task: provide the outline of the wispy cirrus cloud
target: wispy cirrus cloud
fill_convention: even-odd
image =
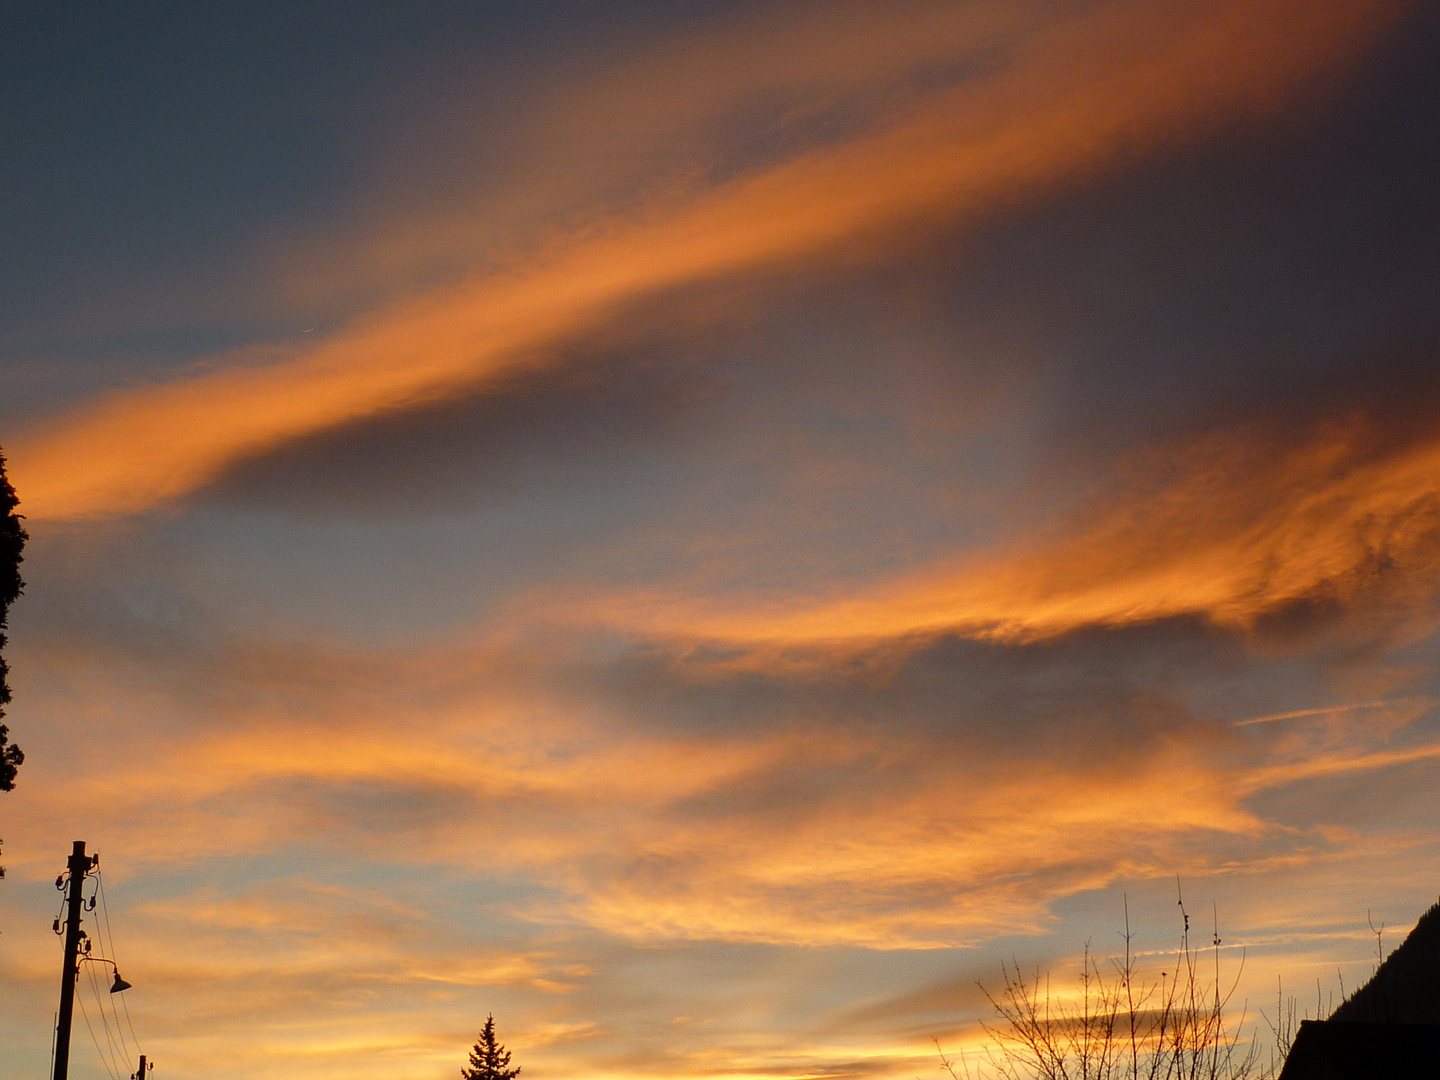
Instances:
[[[878,658],[874,667],[817,656],[808,664],[715,664],[675,643],[641,648],[644,664],[669,650],[669,662],[638,683],[624,674],[625,655],[549,636],[550,669],[510,649],[345,658],[321,655],[269,677],[232,731],[208,722],[108,734],[100,715],[84,739],[102,756],[70,778],[36,774],[75,819],[109,823],[96,842],[123,854],[115,872],[174,860],[239,860],[287,850],[421,868],[439,866],[509,882],[526,898],[502,905],[509,918],[544,927],[581,928],[635,942],[696,941],[899,949],[944,947],[1044,929],[1056,901],[1128,878],[1207,874],[1240,863],[1250,871],[1340,856],[1365,835],[1325,813],[1306,825],[1257,810],[1256,799],[1391,769],[1432,769],[1440,755],[1427,734],[1428,699],[1412,697],[1362,712],[1336,711],[1246,728],[1192,712],[1124,641],[965,645],[963,650],[916,646]],[[14,819],[16,874],[32,870],[26,836],[46,828],[52,810],[20,801]],[[215,926],[285,918],[283,908],[226,900]],[[1192,666],[1222,680],[1242,661],[1219,654],[1168,660],[1166,672]],[[1054,696],[1053,681],[1079,666],[1090,672],[1084,691]],[[332,703],[323,692],[338,665],[354,693]],[[192,678],[234,682],[223,664],[193,669]],[[705,718],[717,712],[748,717],[718,728]],[[438,690],[435,671],[448,672],[449,690]],[[168,709],[193,710],[171,692]]]
[[[634,591],[548,606],[556,618],[586,620],[647,633],[774,647],[955,633],[980,638],[1022,641],[1093,627],[1115,627],[1190,616],[1238,630],[1356,620],[1422,630],[1433,620],[1434,570],[1440,563],[1440,445],[1427,433],[1388,447],[1372,420],[1358,416],[1299,436],[1252,430],[1215,433],[1191,444],[1145,451],[1120,469],[1106,491],[1065,521],[1049,525],[1050,537],[1009,544],[1000,553],[975,553],[818,604],[806,597],[744,598],[742,608],[694,594]]]
[[[118,392],[55,418],[11,443],[13,470],[26,493],[26,511],[37,520],[134,512],[172,500],[204,484],[228,463],[322,428],[445,397],[504,373],[546,364],[550,346],[588,326],[616,316],[628,303],[698,280],[806,258],[844,243],[865,248],[900,223],[930,214],[954,221],[1072,174],[1101,168],[1115,154],[1192,137],[1229,120],[1265,114],[1348,58],[1402,9],[1379,0],[1314,7],[1274,0],[1263,4],[1203,3],[1164,9],[1124,3],[1103,4],[1026,31],[995,67],[964,78],[847,138],[678,197],[645,197],[635,209],[591,219],[517,262],[361,317],[313,348],[252,351],[215,359],[214,370],[163,384]]]

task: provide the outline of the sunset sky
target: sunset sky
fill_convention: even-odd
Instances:
[[[936,1080],[935,1046],[974,1047],[1004,960],[1069,980],[1082,949],[1115,950],[1127,900],[1139,947],[1157,973],[1178,936],[1177,878],[1208,942],[1214,918],[1253,1022],[1283,981],[1308,1007],[1373,969],[1372,919],[1393,946],[1440,890],[1440,7],[1387,0],[744,0],[427,0],[419,3],[9,4],[0,20],[0,436],[31,538],[10,626],[11,734],[27,755],[14,792],[0,795],[0,1051],[7,1076],[45,1076],[61,963],[54,881],[75,838],[97,851],[134,1034],[162,1080],[453,1080],[488,1012],[528,1079]],[[70,1055],[74,1080],[104,1080],[108,1050],[87,982]]]

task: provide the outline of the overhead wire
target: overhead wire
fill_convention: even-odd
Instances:
[[[121,1058],[120,1052],[110,1028],[109,1020],[105,1013],[104,996],[93,964],[86,969],[90,986],[96,998],[106,1042],[110,1052],[109,1060],[117,1066],[116,1071],[118,1076],[118,1063]]]
[[[122,991],[121,1002],[125,1015],[125,1024],[120,1023],[120,1010],[112,1000],[108,1009],[114,1017],[114,1033],[106,1009],[106,998],[115,996],[105,994],[93,965],[88,970],[88,981],[96,999],[106,1043],[103,1047],[93,1027],[83,993],[76,993],[87,1029],[103,1065],[111,1080],[124,1080],[128,1073],[128,1063],[139,1051],[140,1043]],[[100,902],[101,916],[94,920],[95,944],[99,946],[99,954],[94,961],[109,960],[118,979],[119,973],[115,955],[115,944],[102,877],[97,867],[93,873],[96,883],[96,892],[92,895],[89,910],[93,912],[96,899]],[[61,913],[56,920],[57,925],[65,914],[66,902],[63,885],[56,884],[62,890]],[[58,1023],[52,1033],[51,1062],[53,1070]],[[83,883],[76,901],[85,910]],[[78,961],[90,959],[88,950]],[[125,1027],[129,1028],[131,1039],[127,1041]]]
[[[54,921],[54,927],[57,935],[63,935],[64,931],[60,928],[67,918],[67,897],[66,886],[62,883],[65,875],[57,881],[57,890],[60,894],[58,902],[59,906]]]
[[[108,904],[106,900],[102,872],[97,869],[95,875],[97,886],[96,890],[100,903],[102,918],[96,921],[96,928],[99,933],[103,922],[104,938],[101,943],[102,955],[117,963],[115,973],[118,978],[118,958],[115,941],[108,913]],[[135,1037],[133,1050],[126,1039],[124,1029],[120,1023],[119,1010],[115,1005],[114,998],[119,996],[124,1005],[124,997],[123,992],[117,995],[110,995],[110,1009],[115,1018],[115,1026],[124,1054],[124,1059],[127,1063],[136,1059],[139,1053],[139,1039]],[[125,1006],[128,1020],[128,1004]],[[135,1035],[131,1024],[131,1036]]]
[[[96,874],[102,914],[108,939],[111,959],[119,960],[115,953],[115,944],[113,932],[110,928],[110,922],[102,875],[97,869]],[[129,1028],[136,1055],[140,1050],[140,1043],[129,1014],[127,1000],[123,992],[119,996],[125,1014],[126,1024]]]
[[[128,1009],[128,1004],[123,993],[119,995],[124,1013],[127,1026],[129,1027],[136,1051],[138,1056],[140,1046],[138,1037],[135,1033]]]
[[[85,1020],[90,1035],[108,1075],[114,1080],[121,1080],[109,1061],[101,1047],[98,1039],[95,1035],[84,1001],[83,995],[76,994],[81,1006],[82,1016]]]
[[[116,1060],[117,1050],[109,1022],[94,965],[85,969],[90,988],[96,999],[97,1007],[106,1039],[106,1043],[110,1050],[112,1063]],[[95,938],[88,943],[99,947],[98,957],[105,957],[105,945],[102,931],[96,919]],[[91,950],[87,948],[78,962],[82,965],[89,959]],[[82,887],[81,903],[82,911],[86,910]]]

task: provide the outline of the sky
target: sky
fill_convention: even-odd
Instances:
[[[27,753],[15,790],[0,797],[0,1045],[20,1076],[46,1070],[61,962],[54,883],[75,838],[100,853],[105,906],[85,924],[133,985],[120,1010],[82,978],[71,1076],[127,1076],[144,1051],[167,1080],[453,1079],[487,1014],[531,1080],[937,1078],[937,1049],[974,1050],[1005,962],[1048,973],[1063,996],[1085,948],[1113,954],[1128,916],[1146,970],[1174,964],[1180,893],[1257,1030],[1292,991],[1308,1011],[1359,983],[1403,934],[1440,891],[1440,189],[1440,10],[1395,0],[907,0],[903,2],[426,2],[9,5],[0,54],[0,439],[31,538],[10,623],[11,736]]]

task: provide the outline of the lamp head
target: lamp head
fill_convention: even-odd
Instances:
[[[114,980],[110,990],[110,994],[120,993],[132,987],[132,984],[122,979],[117,968],[115,974]]]

